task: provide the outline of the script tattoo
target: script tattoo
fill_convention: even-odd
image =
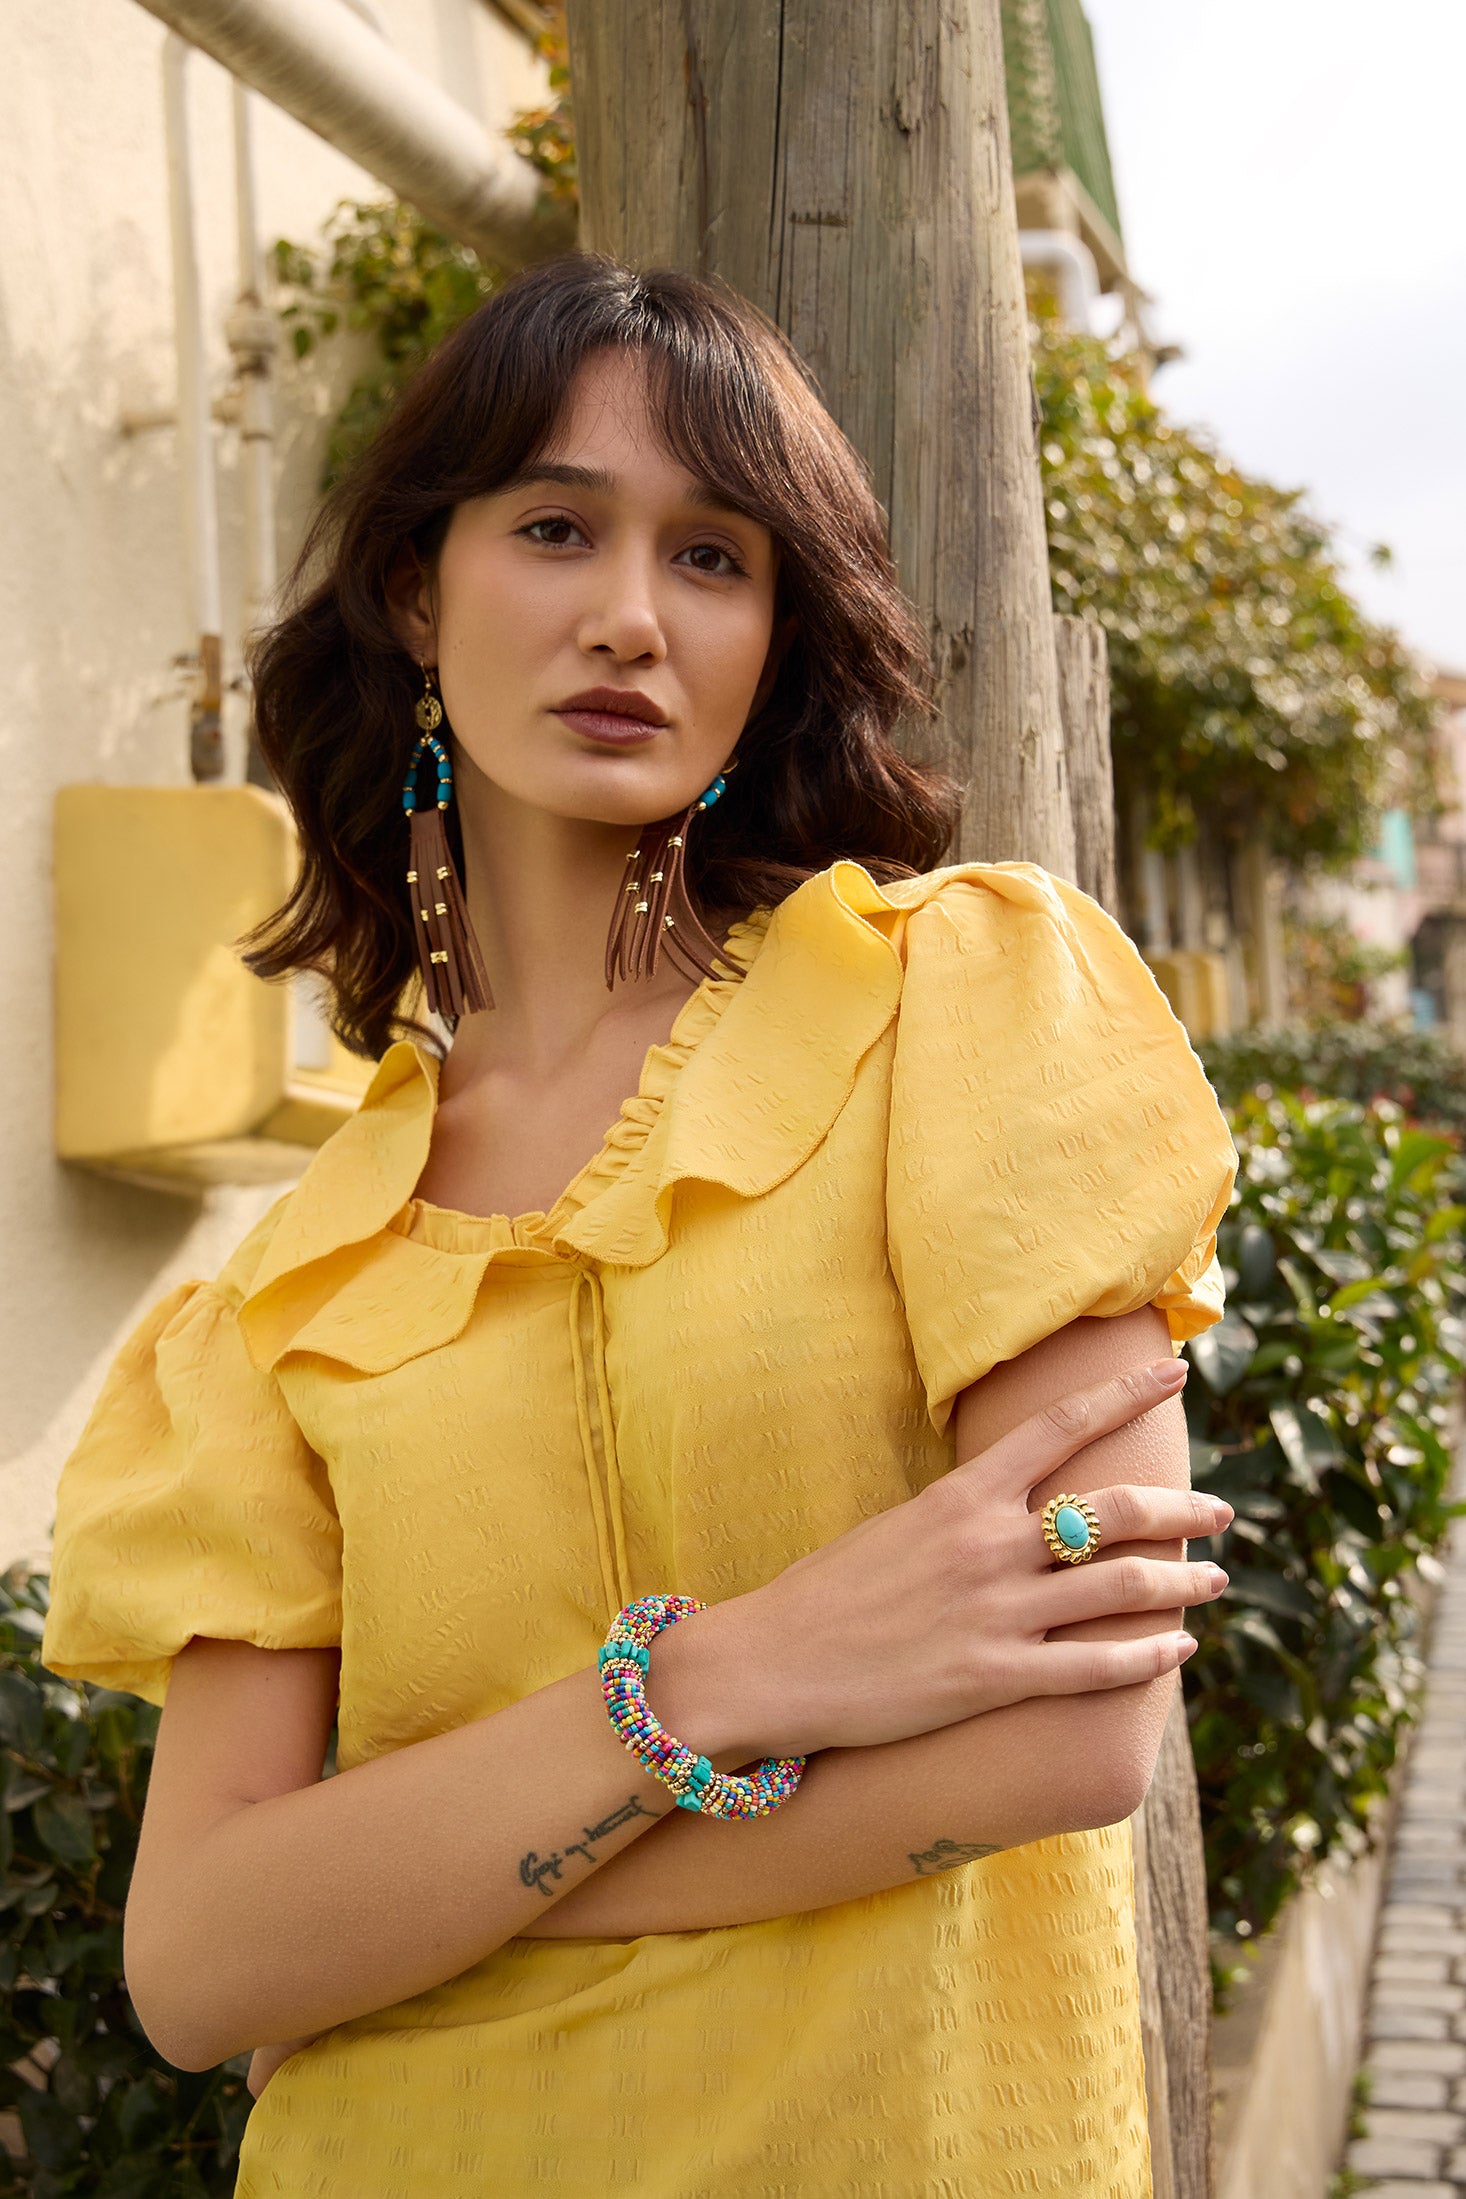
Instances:
[[[939,1839],[926,1851],[908,1854],[916,1875],[931,1875],[989,1857],[1001,1851],[998,1846],[978,1843],[960,1843],[947,1839]]]
[[[639,1817],[655,1820],[658,1813],[645,1809],[635,1793],[625,1803],[594,1826],[582,1828],[583,1838],[544,1858],[535,1851],[529,1851],[521,1860],[518,1873],[525,1887],[536,1886],[545,1898],[552,1898],[547,1879],[559,1881],[562,1865],[570,1854],[581,1854],[592,1867],[598,1862],[591,1845],[607,1838],[617,1830]]]

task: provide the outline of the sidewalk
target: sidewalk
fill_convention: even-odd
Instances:
[[[1347,2163],[1371,2199],[1455,2199],[1466,2192],[1466,1520],[1457,1520],[1441,1553],[1448,1574],[1435,1608],[1425,1710],[1413,1741],[1373,1966],[1363,2062],[1371,2082],[1365,2135],[1348,2146]]]

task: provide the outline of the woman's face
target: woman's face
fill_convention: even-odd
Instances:
[[[503,793],[546,812],[631,826],[676,813],[703,792],[729,758],[746,721],[772,684],[776,546],[766,526],[718,502],[664,447],[649,416],[643,371],[633,355],[611,349],[582,366],[549,444],[517,482],[455,507],[440,554],[431,625],[419,654],[437,663],[444,704],[463,758]]]

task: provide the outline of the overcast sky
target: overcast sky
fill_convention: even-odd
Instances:
[[[1159,372],[1153,393],[1177,420],[1205,426],[1244,469],[1307,491],[1312,508],[1339,525],[1354,587],[1367,606],[1442,667],[1466,671],[1466,0],[1084,0],[1094,33],[1130,270],[1155,299],[1154,326],[1188,354]],[[1366,550],[1382,540],[1395,552],[1391,572],[1370,570]]]

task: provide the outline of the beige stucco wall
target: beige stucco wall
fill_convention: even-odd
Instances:
[[[193,645],[182,556],[176,439],[171,427],[125,436],[123,413],[173,405],[175,381],[167,173],[161,98],[162,27],[131,0],[67,0],[67,6],[9,9],[0,89],[0,579],[0,729],[6,797],[0,807],[0,961],[9,1043],[0,1133],[0,1563],[47,1557],[57,1475],[117,1345],[156,1297],[180,1278],[213,1273],[274,1192],[214,1192],[201,1202],[127,1186],[57,1164],[52,1152],[50,826],[54,789],[74,781],[186,782],[187,690],[173,659]],[[378,0],[393,43],[493,128],[544,96],[541,65],[486,0]],[[194,55],[188,73],[203,281],[216,396],[230,378],[222,324],[236,287],[230,81],[211,60]],[[261,238],[311,241],[340,198],[384,195],[372,179],[277,110],[253,103]],[[284,368],[279,393],[279,553],[288,563],[313,496],[325,426],[351,361],[344,354],[327,367]],[[222,427],[216,437],[225,609],[226,679],[239,668],[241,490],[235,434]],[[242,702],[234,700],[230,752],[239,756]]]

